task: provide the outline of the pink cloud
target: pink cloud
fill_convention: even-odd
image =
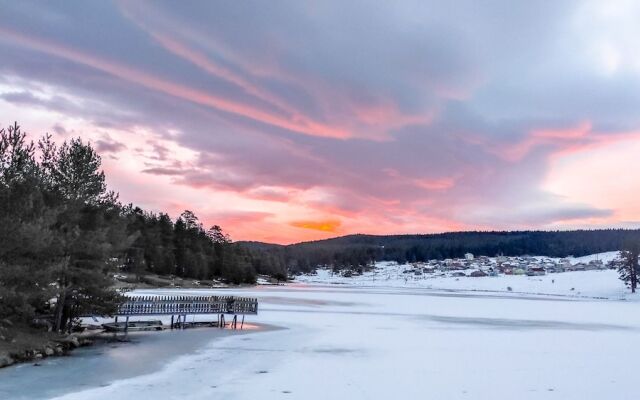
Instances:
[[[515,162],[521,160],[533,150],[540,146],[550,146],[561,149],[567,146],[573,146],[580,142],[586,141],[593,125],[588,121],[584,121],[576,126],[566,129],[537,129],[533,130],[521,141],[513,145],[500,148],[493,150],[510,162]]]
[[[136,84],[180,98],[244,117],[273,126],[304,134],[340,138],[346,138],[352,135],[348,131],[297,118],[284,118],[244,104],[231,101],[213,94],[165,80],[148,73],[79,51],[43,38],[29,37],[20,33],[4,28],[0,28],[0,33],[16,42],[42,52],[83,64],[110,74],[130,82]]]
[[[7,55],[0,67],[0,114],[9,120],[17,119],[27,127],[50,128],[63,137],[82,135],[102,151],[110,187],[121,193],[121,198],[153,211],[167,211],[175,218],[184,208],[193,209],[206,225],[218,222],[236,238],[291,242],[349,233],[411,233],[469,229],[556,228],[640,219],[632,193],[616,187],[615,195],[598,181],[632,179],[633,161],[598,176],[599,163],[617,164],[621,149],[608,150],[609,158],[596,151],[624,140],[639,141],[637,107],[639,81],[629,73],[602,78],[588,74],[586,63],[558,63],[563,57],[546,57],[539,65],[529,58],[548,53],[542,42],[557,50],[561,32],[546,33],[554,12],[529,27],[534,11],[514,25],[515,18],[479,22],[465,13],[464,7],[427,6],[416,25],[402,13],[390,13],[382,6],[363,9],[349,4],[325,5],[312,12],[296,3],[251,6],[256,13],[238,12],[237,4],[181,6],[169,4],[122,3],[102,16],[87,12],[88,8],[69,7],[63,11],[45,6],[26,14],[19,4],[0,29],[0,45]],[[543,185],[559,164],[572,164],[553,188]],[[524,35],[503,36],[503,21],[509,21],[508,30],[527,25]],[[77,20],[79,15],[88,18],[71,37],[66,22]],[[115,29],[98,32],[87,28],[103,24]],[[597,162],[588,163],[582,154],[598,154]],[[578,71],[571,70],[570,65],[586,65]],[[561,18],[552,25],[564,29]]]

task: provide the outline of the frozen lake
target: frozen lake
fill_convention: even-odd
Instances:
[[[121,359],[109,354],[112,349],[96,348],[101,356],[77,353],[72,357],[51,360],[58,368],[24,366],[0,372],[0,399],[111,399],[115,398],[138,399],[280,399],[293,398],[316,399],[375,399],[389,397],[451,399],[539,399],[636,398],[636,360],[640,354],[638,347],[633,345],[640,333],[640,316],[637,302],[610,300],[576,299],[503,293],[479,293],[420,289],[296,285],[285,287],[261,287],[223,292],[259,297],[260,314],[249,321],[278,326],[286,329],[221,336],[216,328],[161,334],[133,345],[118,346]],[[47,378],[45,371],[54,369],[58,375]],[[37,389],[52,383],[56,391]],[[155,290],[148,293],[175,293],[179,291]],[[62,377],[67,386],[51,382]]]
[[[74,391],[78,391],[93,387],[104,387],[115,381],[136,376],[152,373],[163,368],[168,360],[195,353],[212,340],[237,333],[229,330],[211,329],[190,329],[182,331],[142,332],[133,332],[128,335],[128,342],[122,342],[116,340],[74,350],[69,357],[56,357],[40,360],[37,367],[32,363],[19,364],[11,368],[0,369],[0,399],[35,400],[50,398]],[[240,333],[248,333],[252,331],[248,330]],[[122,338],[122,334],[117,335]]]

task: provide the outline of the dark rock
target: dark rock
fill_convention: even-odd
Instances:
[[[80,347],[81,344],[80,343],[77,337],[73,336],[70,336],[61,341],[66,345],[71,348],[75,348]]]
[[[4,354],[3,354],[1,355],[0,356],[0,368],[6,367],[11,365],[15,362],[13,358],[8,355]]]

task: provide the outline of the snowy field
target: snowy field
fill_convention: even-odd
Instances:
[[[520,277],[523,292],[559,292],[572,285],[585,296],[608,296],[610,300],[581,297],[548,296],[495,291],[485,292],[440,290],[417,287],[373,287],[301,284],[284,287],[261,287],[223,292],[259,297],[261,312],[250,321],[278,326],[284,329],[215,338],[195,352],[168,360],[165,366],[151,373],[64,395],[60,399],[256,399],[377,399],[394,398],[417,399],[637,399],[637,361],[640,349],[634,345],[640,334],[640,315],[637,302],[616,299],[620,285],[612,271],[558,273],[555,284],[545,280],[528,282],[528,277]],[[497,277],[485,285],[493,290],[510,284],[518,291],[518,284]],[[221,291],[186,290],[148,290],[140,293],[217,293]]]
[[[380,273],[373,279],[369,272],[357,277],[347,278],[334,275],[324,269],[314,276],[298,276],[297,281],[314,284],[349,286],[357,287],[417,288],[440,290],[450,290],[462,292],[496,292],[515,295],[532,294],[553,295],[565,297],[586,298],[602,298],[620,300],[632,300],[629,291],[619,279],[617,272],[612,270],[567,272],[534,277],[524,276],[504,275],[496,277],[434,277],[424,276],[418,277],[402,273],[402,269],[392,265],[386,272],[392,274],[389,279]]]
[[[601,298],[621,300],[635,298],[629,296],[629,291],[617,277],[617,272],[613,270],[567,272],[559,273],[552,273],[542,276],[507,275],[480,277],[465,277],[435,276],[438,274],[424,274],[420,276],[402,272],[412,267],[408,265],[400,265],[390,262],[378,262],[375,270],[365,272],[360,276],[344,277],[325,269],[318,270],[315,275],[302,275],[295,278],[297,282],[313,284],[332,285],[344,285],[356,287],[419,288],[444,290],[500,292],[511,293],[515,295],[530,294],[542,294],[581,298]],[[597,258],[605,263],[617,257],[618,252],[609,252],[600,254],[570,259],[572,264],[586,263]],[[473,269],[461,271],[468,275]],[[537,257],[543,259],[548,257]]]

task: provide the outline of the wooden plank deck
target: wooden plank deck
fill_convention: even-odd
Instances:
[[[119,308],[116,316],[137,316],[160,315],[175,315],[216,314],[232,314],[237,315],[254,314],[258,314],[258,299],[252,298],[233,296],[130,296]]]

